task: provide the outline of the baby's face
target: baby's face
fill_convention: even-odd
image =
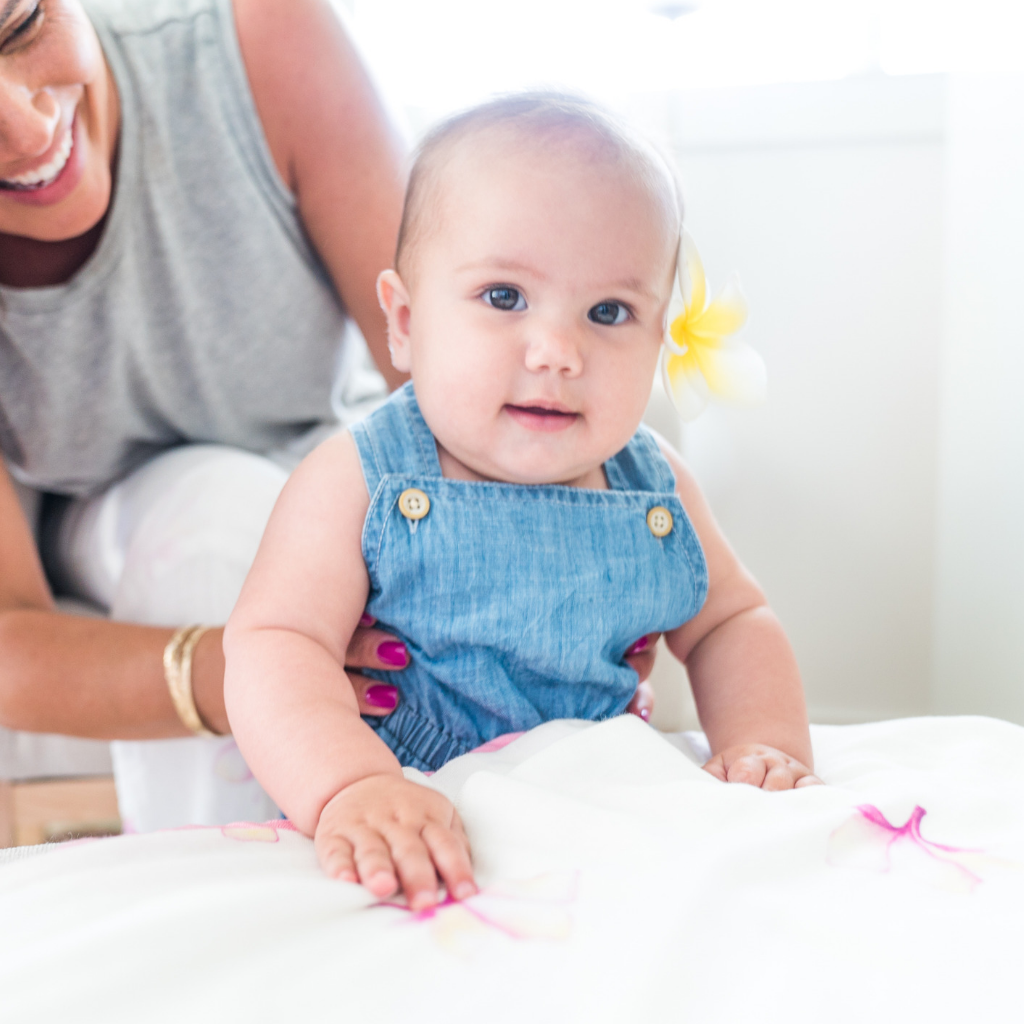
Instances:
[[[667,206],[620,169],[538,151],[513,155],[491,151],[456,156],[444,172],[443,207],[413,254],[414,268],[408,292],[396,274],[380,288],[388,308],[395,365],[412,373],[420,409],[439,444],[446,475],[530,484],[558,483],[605,487],[602,464],[628,442],[642,418],[653,380],[672,283],[678,226]]]

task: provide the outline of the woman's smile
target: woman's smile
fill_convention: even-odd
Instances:
[[[0,95],[22,97],[17,103],[5,101],[0,127],[0,245],[7,268],[22,264],[17,243],[6,243],[8,237],[51,243],[73,242],[95,228],[103,219],[110,204],[120,124],[120,105],[117,89],[93,26],[77,0],[21,0],[18,4],[7,3],[0,15]],[[22,287],[50,283],[50,273],[20,275],[11,269],[7,273],[7,282],[16,277]],[[60,263],[60,274],[69,272],[59,255],[70,253],[56,248],[46,265]],[[68,264],[81,265],[69,257]],[[78,253],[78,242],[70,248]]]
[[[0,179],[0,189],[13,201],[31,205],[49,205],[59,202],[74,190],[81,178],[84,170],[84,147],[80,145],[81,139],[80,121],[76,114],[71,124],[59,136],[41,162],[34,167],[15,176]]]
[[[0,180],[0,189],[32,190],[42,188],[54,183],[66,165],[73,148],[73,130],[69,126],[50,148],[50,156],[45,162],[26,172]]]

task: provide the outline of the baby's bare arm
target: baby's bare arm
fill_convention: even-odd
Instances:
[[[320,860],[333,876],[365,883],[379,896],[389,895],[401,881],[412,903],[423,905],[436,900],[437,882],[432,863],[455,892],[471,879],[468,854],[454,810],[442,796],[404,779],[396,757],[360,718],[357,700],[342,666],[347,645],[363,611],[370,588],[361,552],[361,534],[369,501],[354,441],[343,434],[321,445],[293,474],[275,507],[251,571],[225,632],[225,698],[233,733],[246,760],[265,789],[301,831],[316,838]],[[378,823],[400,817],[402,826],[389,833]],[[360,799],[366,793],[378,793],[379,799]]]
[[[813,762],[803,690],[796,660],[786,635],[758,585],[730,548],[693,476],[677,454],[667,444],[662,447],[677,479],[677,492],[698,534],[708,566],[709,588],[705,605],[696,617],[665,636],[669,648],[687,667],[700,720],[714,755],[707,769],[725,780],[750,782],[770,788],[789,788],[810,773]]]
[[[360,719],[354,693],[342,668],[345,648],[359,620],[369,589],[360,549],[360,534],[369,500],[352,438],[343,434],[320,446],[293,474],[274,509],[255,560],[225,632],[225,697],[232,730],[246,759],[265,788],[300,829],[312,835],[323,806],[347,784],[367,774],[400,772],[395,758]]]

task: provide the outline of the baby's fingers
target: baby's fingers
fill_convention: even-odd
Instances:
[[[794,788],[802,788],[806,786],[819,785],[824,785],[824,782],[819,777],[809,772],[798,777],[794,784]]]
[[[723,782],[748,784],[770,791],[778,791],[822,783],[808,767],[779,750],[759,744],[749,744],[729,748],[711,758],[704,766],[704,770]]]
[[[354,852],[354,861],[360,882],[375,896],[382,898],[395,894],[398,886],[395,867],[389,845],[379,833],[369,828],[352,829],[352,837]]]
[[[742,783],[759,787],[763,786],[769,773],[768,765],[763,757],[756,755],[748,755],[737,759],[728,765],[726,772],[726,781],[730,783]]]
[[[761,785],[762,789],[772,791],[782,791],[794,788],[799,777],[798,766],[791,764],[782,764],[776,763],[769,768]]]
[[[346,882],[355,883],[359,881],[355,863],[353,845],[341,835],[333,835],[325,837],[318,835],[315,840],[315,847],[318,859],[324,872],[330,877]]]
[[[422,910],[436,905],[438,898],[437,872],[429,848],[422,835],[403,828],[388,836],[392,857],[409,906],[413,910]],[[429,823],[424,829],[430,828]]]
[[[793,761],[783,764],[773,764],[768,771],[761,788],[767,790],[778,791],[804,787],[805,786],[822,784],[820,779],[814,775],[801,763]]]
[[[428,823],[424,828],[422,834],[433,861],[450,894],[457,900],[468,898],[478,892],[474,881],[468,843],[457,818],[451,829],[437,823]]]
[[[727,782],[727,772],[723,756],[720,754],[713,757],[703,765],[703,770],[707,772],[720,781]]]

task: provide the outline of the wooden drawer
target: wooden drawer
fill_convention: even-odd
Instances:
[[[16,782],[0,782],[0,847],[22,846],[89,836],[120,834],[121,828],[113,777],[90,777]]]

